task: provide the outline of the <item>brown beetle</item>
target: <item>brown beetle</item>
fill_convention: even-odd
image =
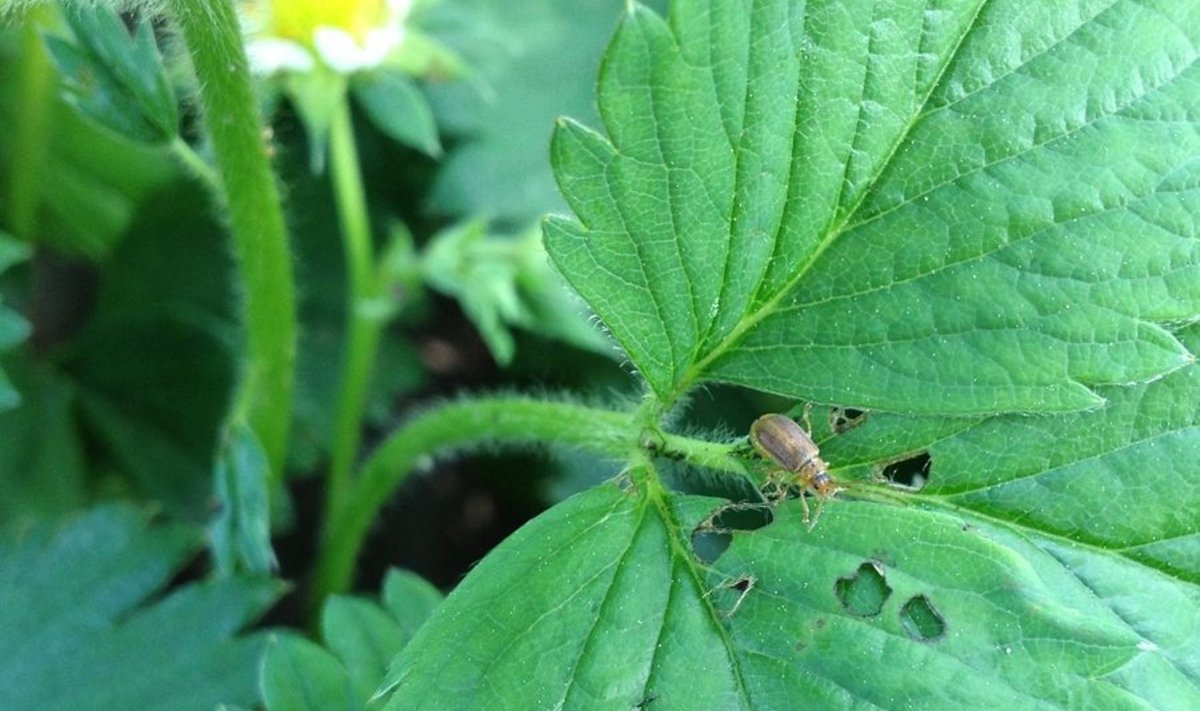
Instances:
[[[798,485],[801,490],[800,500],[804,511],[804,521],[809,523],[809,511],[805,493],[810,488],[818,498],[817,511],[810,524],[810,529],[815,526],[825,500],[831,497],[842,487],[827,471],[828,465],[819,457],[819,449],[807,431],[789,417],[779,414],[767,414],[758,418],[751,426],[750,440],[755,449],[767,460],[794,476],[794,480],[786,483]]]

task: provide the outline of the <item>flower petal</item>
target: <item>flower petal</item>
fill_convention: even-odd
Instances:
[[[314,43],[317,53],[325,64],[339,73],[348,74],[373,65],[370,56],[356,41],[350,34],[341,28],[323,26],[317,28],[314,33]]]
[[[250,41],[247,45],[246,50],[252,71],[259,74],[269,75],[285,71],[307,72],[314,67],[314,59],[308,50],[298,43],[285,39],[270,37],[264,37]]]

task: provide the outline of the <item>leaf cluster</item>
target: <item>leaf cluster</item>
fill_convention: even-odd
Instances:
[[[14,689],[15,708],[253,706],[272,709],[553,708],[1200,708],[1200,561],[1196,512],[1200,504],[1200,4],[1194,2],[957,0],[939,3],[674,0],[667,9],[592,0],[572,7],[536,0],[520,16],[494,0],[447,1],[422,10],[420,30],[392,65],[351,77],[287,78],[275,139],[265,145],[245,63],[221,64],[238,49],[230,4],[180,0],[166,10],[195,57],[196,78],[160,55],[150,21],[129,28],[114,14],[76,3],[62,15],[73,36],[27,37],[1,33],[0,108],[16,125],[12,149],[0,138],[7,234],[0,234],[0,485],[0,534],[0,689]],[[388,572],[379,603],[344,592],[422,541],[433,559],[436,525],[484,526],[506,497],[535,502],[538,464],[504,459],[490,494],[473,487],[485,463],[433,468],[450,454],[536,445],[572,448],[559,467],[588,484],[520,527],[443,594],[416,573]],[[37,281],[67,253],[97,282],[81,322],[52,338],[34,314]],[[784,410],[806,430],[791,445],[810,459],[769,461],[743,433],[757,415]],[[318,610],[311,639],[295,627],[245,631],[284,590],[291,579]],[[508,393],[534,381],[618,396],[497,395],[437,401],[433,393],[498,384]],[[105,497],[156,502],[169,523],[126,505],[94,506]],[[148,648],[180,651],[151,674],[137,666]],[[179,571],[207,544],[203,582]],[[181,86],[198,91],[199,115],[180,110]],[[129,155],[106,179],[97,156]],[[308,488],[328,491],[322,513],[305,498]],[[287,543],[312,529],[317,552]],[[84,671],[63,687],[54,664]],[[384,508],[402,490],[423,497]],[[458,507],[429,515],[440,496]],[[217,242],[228,227],[233,257]]]

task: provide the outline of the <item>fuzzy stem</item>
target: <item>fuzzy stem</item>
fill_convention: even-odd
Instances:
[[[422,461],[435,454],[447,454],[489,444],[524,445],[539,443],[565,444],[624,461],[638,448],[635,425],[629,414],[558,401],[549,401],[510,396],[498,396],[446,403],[422,413],[388,438],[363,465],[343,504],[330,520],[315,577],[313,603],[318,606],[325,596],[346,590],[352,581],[353,567],[367,532],[379,509]]]
[[[21,100],[15,103],[16,112],[13,139],[14,153],[10,166],[8,194],[9,230],[17,237],[32,242],[37,240],[37,213],[39,205],[40,174],[48,146],[48,138],[53,118],[52,111],[55,87],[55,75],[51,61],[44,47],[42,33],[50,18],[50,7],[34,6],[23,19],[21,75],[19,88]]]
[[[292,261],[279,194],[269,161],[238,21],[231,0],[170,0],[169,5],[179,24],[198,76],[199,98],[214,151],[217,171],[223,184],[235,255],[240,269],[245,324],[247,332],[248,365],[235,400],[235,408],[243,408],[269,459],[272,490],[281,481],[289,434],[296,341],[296,321]]]
[[[384,320],[378,308],[373,308],[377,287],[368,212],[348,99],[344,95],[330,125],[330,143],[331,171],[340,221],[347,276],[347,332],[343,355],[341,379],[334,425],[330,470],[327,484],[325,521],[329,522],[341,507],[351,482],[351,475],[360,444],[363,416],[372,369]]]
[[[733,454],[734,447],[726,443],[720,443],[662,432],[659,454],[668,458],[683,460],[695,466],[741,476],[748,475],[746,460]]]

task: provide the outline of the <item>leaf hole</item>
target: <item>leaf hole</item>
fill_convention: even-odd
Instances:
[[[829,423],[831,431],[835,434],[841,434],[862,425],[867,419],[869,415],[868,411],[854,408],[832,407],[829,413]]]
[[[771,524],[774,519],[773,508],[756,503],[737,503],[721,507],[707,520],[711,528],[724,531],[753,531]]]
[[[734,531],[752,531],[770,524],[775,517],[771,508],[758,504],[729,504],[718,509],[695,528],[692,534],[692,543],[694,552],[701,561],[710,565],[719,558],[731,544]]]
[[[736,592],[736,596],[728,606],[719,612],[723,617],[730,618],[737,613],[741,606],[755,586],[756,578],[750,575],[742,575],[734,579],[725,582],[709,593],[721,591],[728,593],[725,597],[729,597]]]
[[[869,561],[862,564],[852,575],[838,579],[835,585],[835,593],[842,607],[851,614],[858,617],[873,617],[879,614],[892,591],[886,581],[882,564],[875,561]]]
[[[925,595],[917,595],[907,601],[900,611],[900,620],[905,631],[912,639],[923,642],[937,641],[945,635],[946,627],[945,621],[940,614]]]
[[[697,528],[692,535],[692,547],[697,558],[705,564],[711,565],[727,550],[732,541],[732,534],[726,531],[718,531],[713,529]]]
[[[932,460],[927,452],[921,452],[912,456],[888,465],[882,470],[882,476],[893,484],[919,490],[928,483]]]

